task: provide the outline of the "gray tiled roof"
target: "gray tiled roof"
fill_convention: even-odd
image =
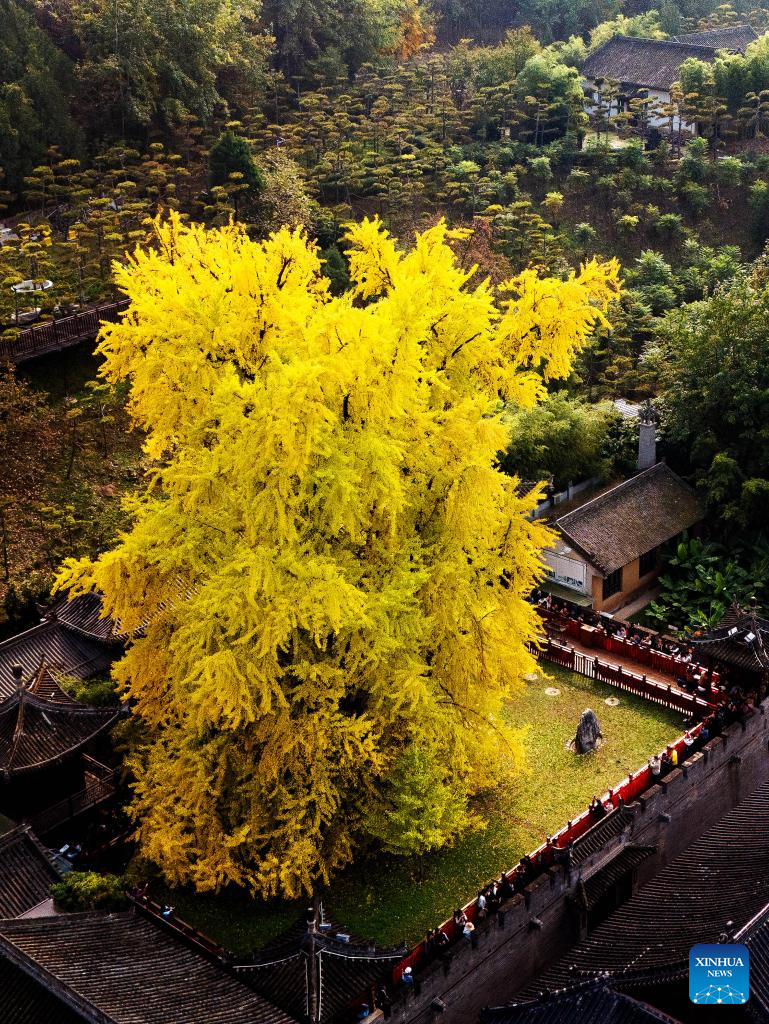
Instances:
[[[700,658],[711,657],[718,661],[752,672],[762,672],[769,669],[769,621],[756,615],[754,611],[745,611],[734,603],[716,627],[703,633],[693,633],[688,636],[687,640],[696,650]]]
[[[679,34],[675,37],[677,41],[698,45],[721,48],[733,51],[744,53],[747,47],[753,40],[757,39],[758,35],[750,25],[737,25],[695,32]]]
[[[680,970],[685,975],[690,947],[697,943],[716,942],[731,921],[739,927],[752,919],[769,901],[769,783],[764,783],[660,871],[583,940],[526,987],[520,996],[532,998],[544,990],[554,991],[577,981],[609,971],[626,990],[640,963],[646,975]]]
[[[16,965],[0,956],[0,1019],[6,1024],[85,1024],[92,1024],[93,1017],[85,1017],[64,1005],[54,996],[45,990]]]
[[[45,849],[27,826],[21,826],[0,837],[0,918],[18,917],[38,906],[50,896],[50,888],[60,877]]]
[[[40,769],[78,751],[97,736],[111,727],[123,713],[123,708],[99,708],[86,706],[70,699],[53,700],[21,688],[0,705],[0,774],[7,777]]]
[[[660,463],[607,491],[557,520],[554,524],[569,545],[579,552],[602,574],[606,576],[699,522],[704,518],[704,508],[695,492],[664,464]]]
[[[372,985],[390,977],[394,965],[407,953],[405,948],[382,950],[347,933],[349,941],[342,941],[335,936],[343,930],[320,908],[318,921],[326,925],[311,938],[306,922],[298,922],[282,940],[256,954],[249,962],[234,966],[236,974],[271,1002],[297,1018],[304,1019],[309,1011],[312,971],[316,971],[317,993],[317,1016],[320,1024],[328,1024],[335,1020],[349,1018],[351,1005],[370,990]],[[313,946],[316,954],[310,956]]]
[[[734,937],[734,942],[743,944],[748,947],[750,959],[750,1000],[748,1009],[753,1011],[755,1021],[769,1021],[769,906],[766,906],[746,928]]]
[[[292,1019],[213,963],[134,912],[70,914],[46,918],[0,921],[0,964],[4,958],[21,969],[45,991],[55,994],[64,1006],[81,1014],[86,1020],[103,1024],[293,1024]]]
[[[56,620],[46,620],[37,626],[0,643],[0,702],[15,692],[16,685],[12,671],[14,666],[21,665],[25,679],[35,676],[43,663],[51,668],[82,679],[107,669],[116,653],[103,644],[65,627]]]
[[[591,80],[605,79],[639,87],[669,91],[672,85],[678,78],[680,66],[688,58],[694,58],[709,63],[715,60],[717,49],[712,46],[705,46],[666,40],[657,40],[616,35],[589,54],[583,65],[583,75]]]
[[[544,999],[539,999],[484,1011],[481,1016],[482,1024],[659,1024],[674,1024],[670,1017],[622,993],[613,990],[606,981],[577,985]]]
[[[58,622],[67,628],[104,643],[113,643],[123,638],[116,630],[112,619],[101,616],[102,602],[98,594],[92,592],[69,599],[65,598],[54,606],[52,611]]]

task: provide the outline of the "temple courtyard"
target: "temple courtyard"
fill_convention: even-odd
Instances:
[[[524,691],[509,705],[512,721],[529,726],[524,769],[508,787],[479,798],[477,809],[487,825],[462,836],[453,848],[425,857],[422,863],[380,856],[361,862],[337,879],[323,898],[328,911],[352,933],[381,945],[412,944],[475,895],[480,886],[510,867],[585,808],[595,794],[603,794],[684,732],[684,715],[549,664],[546,671],[527,681]],[[213,896],[174,892],[171,896],[159,887],[153,894],[161,902],[172,900],[177,915],[235,953],[244,953],[270,943],[302,914],[304,903],[262,903],[237,892]],[[602,747],[594,753],[579,757],[566,748],[586,707],[595,710],[604,736]]]

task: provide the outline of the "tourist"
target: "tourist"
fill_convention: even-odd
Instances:
[[[412,966],[407,966],[404,970],[401,977],[401,982],[407,989],[413,988],[414,980]]]
[[[595,795],[590,805],[590,813],[596,821],[603,819],[608,813],[602,801]]]
[[[472,940],[473,934],[475,930],[475,927],[472,921],[466,919],[463,929],[463,934],[464,938],[468,940]]]
[[[486,897],[487,897],[488,911],[490,912],[496,909],[500,902],[500,888],[498,882],[494,879],[487,888]]]
[[[454,919],[454,923],[460,930],[464,926],[468,919],[465,913],[461,908],[457,908],[454,912],[453,919]]]
[[[389,1019],[392,1014],[392,1000],[388,994],[386,986],[383,982],[378,989],[375,1004],[376,1008],[382,1011],[383,1016],[385,1020]]]
[[[435,930],[435,945],[439,956],[442,960],[447,952],[447,950],[450,944],[450,940],[446,932],[439,928]]]
[[[487,900],[483,891],[480,891],[477,898],[477,916],[479,920],[485,919],[487,915]]]
[[[649,766],[651,770],[651,773],[654,779],[659,779],[661,775],[662,767],[660,758],[656,755],[653,755],[649,761]]]
[[[691,732],[687,730],[684,736],[684,743],[688,753],[689,749],[690,750],[694,743],[694,738],[691,733]]]
[[[431,962],[434,957],[436,951],[435,944],[435,938],[433,930],[428,930],[426,934],[424,945],[425,955],[428,962]]]

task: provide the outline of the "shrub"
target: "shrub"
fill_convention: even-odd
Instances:
[[[51,886],[51,892],[57,909],[66,912],[74,912],[100,910],[115,911],[123,909],[127,906],[124,881],[122,877],[109,874],[102,875],[97,872],[72,872],[66,875],[62,881]]]
[[[639,217],[633,215],[625,214],[616,218],[616,226],[618,231],[622,234],[632,234],[637,230],[639,223]]]
[[[710,193],[707,188],[692,181],[688,181],[680,187],[680,195],[682,200],[694,215],[698,216],[710,207],[711,199]]]
[[[94,679],[82,680],[69,676],[60,676],[59,681],[63,689],[76,700],[83,704],[95,707],[103,707],[117,704],[118,700],[114,682],[110,679]]]
[[[661,236],[672,238],[680,237],[683,233],[684,227],[682,218],[679,214],[667,213],[661,215],[652,221],[652,229]]]
[[[751,185],[749,196],[749,205],[751,213],[751,228],[754,239],[761,244],[769,237],[769,185],[766,181],[758,180]]]
[[[553,175],[550,158],[546,156],[539,156],[528,160],[528,173],[534,180],[543,185],[548,183],[553,179]]]

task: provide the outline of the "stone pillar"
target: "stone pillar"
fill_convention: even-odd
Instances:
[[[650,468],[655,465],[657,461],[656,452],[656,423],[640,420],[639,427],[638,470],[643,471]]]

